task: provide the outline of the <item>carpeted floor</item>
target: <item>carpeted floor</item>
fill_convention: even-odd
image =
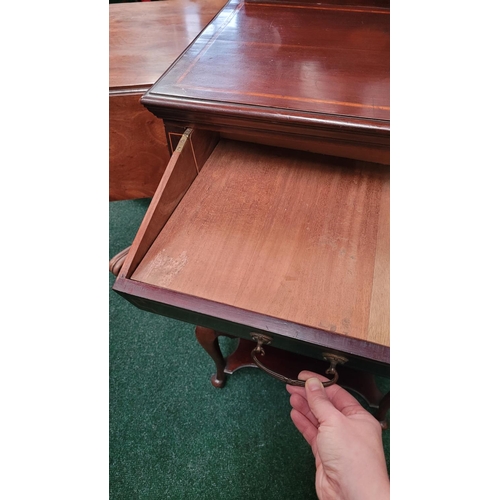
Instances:
[[[314,461],[308,446],[291,422],[289,398],[283,384],[256,369],[243,369],[230,376],[224,389],[215,389],[209,381],[215,365],[195,340],[194,326],[139,310],[111,290],[115,277],[110,274],[109,327],[110,365],[110,409],[109,418],[110,456],[109,483],[111,500],[146,499],[210,499],[249,500],[270,499],[299,500],[316,499],[314,484]],[[149,203],[148,199],[114,202],[110,203],[110,258],[131,243]],[[222,338],[221,343],[224,353],[230,353],[235,341]],[[384,434],[384,446],[389,467],[389,429]],[[382,390],[389,390],[389,380],[379,379]]]

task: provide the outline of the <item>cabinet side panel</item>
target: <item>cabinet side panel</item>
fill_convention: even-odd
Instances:
[[[166,145],[166,138],[162,121],[156,117],[139,103],[140,94],[112,94],[109,98],[109,197],[110,201],[152,197],[165,169],[169,159],[169,155]]]

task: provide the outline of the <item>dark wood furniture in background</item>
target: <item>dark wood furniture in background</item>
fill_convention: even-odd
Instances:
[[[113,289],[138,307],[195,324],[197,338],[217,364],[212,384],[222,387],[226,374],[241,366],[268,364],[274,372],[277,365],[295,370],[297,361],[311,359],[340,374],[339,383],[361,391],[375,407],[381,406],[383,420],[388,401],[374,388],[373,375],[389,375],[389,10],[386,2],[366,1],[363,6],[331,0],[323,3],[274,1],[230,0],[216,17],[142,99],[142,103],[165,123],[170,143],[175,150],[130,250],[114,268],[117,276]],[[224,361],[217,342],[220,334],[241,338],[237,352]]]
[[[224,5],[225,0],[166,0],[159,2],[109,4],[109,70],[110,74],[109,89],[109,152],[109,197],[111,201],[137,198],[152,197],[170,157],[166,144],[165,132],[162,121],[146,110],[140,103],[140,98],[182,52]]]

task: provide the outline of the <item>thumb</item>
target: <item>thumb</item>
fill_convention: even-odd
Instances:
[[[317,378],[313,377],[308,379],[305,384],[306,395],[309,406],[313,414],[321,425],[324,423],[333,416],[334,416],[337,411],[326,395],[325,389],[321,382]]]

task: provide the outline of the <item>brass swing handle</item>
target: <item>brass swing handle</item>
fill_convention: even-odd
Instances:
[[[261,369],[273,377],[289,385],[304,387],[305,385],[305,381],[295,379],[291,379],[273,371],[263,365],[257,358],[257,353],[264,357],[265,353],[262,345],[269,345],[272,340],[270,337],[260,334],[251,334],[251,337],[257,342],[257,346],[251,351],[251,356],[255,364]],[[328,387],[335,384],[339,377],[338,373],[335,368],[337,364],[344,364],[348,359],[342,356],[330,353],[324,353],[323,356],[325,360],[330,361],[330,366],[326,371],[327,374],[332,375],[333,373],[333,378],[327,382],[323,382],[323,387]]]

